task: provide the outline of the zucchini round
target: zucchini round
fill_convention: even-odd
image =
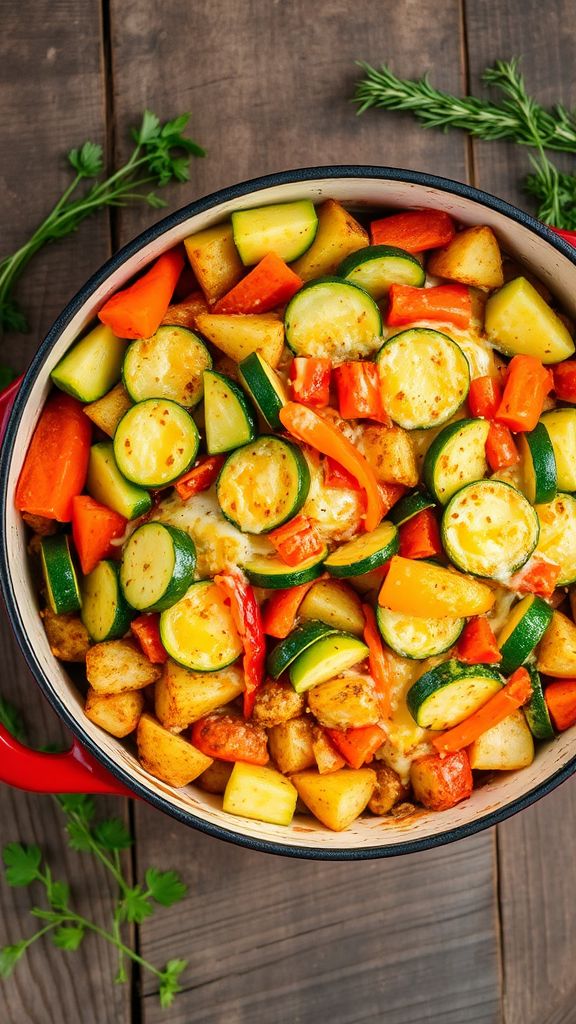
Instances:
[[[338,630],[320,621],[309,621],[294,629],[287,637],[274,647],[267,659],[267,672],[273,678],[277,680],[289,666],[301,653],[318,640],[325,636],[336,634]]]
[[[150,399],[133,406],[121,419],[116,430],[113,443],[115,459],[119,470],[129,481],[143,487],[162,488],[186,472],[195,460],[199,445],[198,429],[192,417],[178,404],[170,400]]]
[[[340,546],[327,557],[324,563],[324,568],[333,576],[341,578],[357,576],[371,571],[387,562],[399,549],[399,538],[398,529],[392,522],[384,521],[372,532],[360,536]]]
[[[446,504],[455,493],[467,484],[481,479],[486,475],[488,468],[485,452],[485,445],[490,425],[486,419],[464,419],[448,425],[441,430],[428,449],[423,464],[423,475],[424,481],[430,492],[440,503]]]
[[[284,386],[280,378],[259,353],[254,352],[240,363],[238,369],[240,378],[263,417],[272,429],[281,429],[281,423],[279,415],[281,408],[287,403],[288,399]]]
[[[204,409],[206,446],[209,454],[221,454],[235,449],[254,439],[256,432],[256,416],[250,402],[236,383],[229,378],[213,370],[206,370],[204,374]]]
[[[540,537],[538,543],[538,552],[562,568],[556,584],[557,587],[567,585],[576,582],[576,498],[570,494],[559,493],[550,503],[535,506],[540,526]]]
[[[378,605],[376,616],[380,632],[386,644],[399,655],[414,660],[421,660],[441,654],[449,650],[457,641],[467,621],[463,618],[451,618],[431,619],[405,615]]]
[[[379,308],[368,293],[356,285],[337,277],[327,276],[311,281],[304,285],[289,302],[285,314],[286,343],[296,355],[328,358],[340,362],[346,359],[357,359],[372,354],[378,346],[382,331],[382,320]]]
[[[232,453],[222,468],[217,481],[217,496],[220,507],[225,517],[244,533],[259,534],[269,532],[297,514],[306,500],[310,485],[310,472],[304,455],[297,446],[281,438],[267,435],[245,445]]]
[[[235,626],[230,608],[222,591],[210,580],[194,583],[179,601],[160,615],[160,633],[162,642],[168,653],[175,661],[189,669],[200,672],[218,671],[235,662],[244,650]]]
[[[553,610],[545,601],[532,593],[522,598],[512,609],[506,621],[497,638],[498,645],[502,655],[501,670],[505,675],[509,675],[523,664],[542,638],[552,618]]]
[[[366,246],[345,258],[338,268],[338,275],[363,288],[376,300],[382,299],[388,292],[392,283],[420,287],[424,285],[426,277],[424,268],[415,256],[399,248],[383,245]]]
[[[526,666],[532,686],[532,696],[529,701],[522,709],[528,725],[532,734],[536,739],[543,740],[553,739],[556,735],[544,696],[540,675],[532,665]]]
[[[402,497],[393,507],[388,514],[390,521],[399,526],[408,521],[422,511],[426,509],[435,507],[436,503],[428,493],[416,490]]]
[[[436,330],[424,328],[415,328],[402,331],[390,338],[378,352],[376,359],[381,371],[383,405],[395,423],[406,429],[426,429],[439,426],[452,417],[465,401],[469,389],[470,377],[469,363],[463,351],[450,337]]]
[[[498,672],[486,665],[470,665],[454,660],[450,660],[434,667],[419,678],[408,691],[406,699],[410,713],[420,727],[440,731],[448,729],[458,724],[485,704],[503,685],[503,680]]]
[[[296,586],[312,581],[321,575],[323,570],[323,564],[328,552],[327,546],[320,554],[316,555],[294,567],[290,567],[277,556],[252,555],[242,566],[251,583],[256,586],[268,589],[283,589]]]
[[[175,326],[160,326],[152,338],[137,339],[129,345],[124,360],[122,371],[124,386],[135,403],[154,398],[166,398],[188,408],[195,406],[203,397],[203,372],[212,366],[212,359],[205,345],[196,334],[184,327]]]
[[[319,639],[299,655],[292,663],[289,670],[290,680],[295,691],[300,694],[338,675],[342,672],[367,658],[369,652],[367,647],[358,637],[341,632],[332,634]]]
[[[120,583],[119,566],[115,561],[103,560],[82,580],[82,608],[81,617],[91,639],[96,642],[118,639],[124,636],[129,628],[132,616],[131,611],[124,597]]]
[[[65,614],[74,612],[79,610],[81,606],[81,597],[77,577],[72,558],[68,536],[64,534],[57,534],[42,538],[40,546],[42,570],[45,582],[48,601],[53,612],[57,614]]]
[[[504,581],[525,564],[538,543],[539,527],[536,512],[521,492],[514,487],[500,480],[481,480],[465,486],[452,497],[444,512],[442,522],[442,542],[450,560],[463,571],[475,575]]]
[[[188,534],[177,528],[157,522],[150,522],[144,524],[134,531],[124,547],[120,572],[120,580],[124,596],[129,605],[139,611],[162,611],[170,607],[184,595],[193,581],[196,562],[195,546]]]
[[[521,458],[522,486],[523,492],[532,504],[546,503],[553,500],[557,492],[557,477],[556,462],[553,446],[544,422],[540,422],[531,432],[519,434],[519,445]]]
[[[268,253],[273,252],[287,262],[291,262],[301,256],[311,245],[317,232],[318,220],[313,203],[308,199],[281,204],[277,204],[234,212],[231,216],[234,241],[243,264],[247,266],[258,263]]]
[[[542,417],[541,422],[546,428],[552,444],[556,463],[557,477],[557,487],[559,491],[564,492],[576,491],[576,408],[560,408],[545,413]]]

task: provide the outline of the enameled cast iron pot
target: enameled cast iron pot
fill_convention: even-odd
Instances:
[[[236,209],[305,198],[320,201],[331,196],[354,209],[428,207],[447,211],[464,224],[487,224],[493,228],[503,248],[545,283],[572,317],[576,317],[576,254],[569,241],[508,204],[465,185],[429,175],[383,167],[341,166],[294,170],[250,181],[210,195],[163,219],[116,254],[80,290],[53,325],[23,379],[3,394],[4,411],[12,404],[0,457],[0,568],[7,611],[24,656],[41,690],[75,736],[70,753],[55,755],[33,753],[16,743],[0,727],[0,779],[20,788],[41,791],[83,791],[138,796],[181,821],[211,835],[255,849],[295,856],[331,859],[361,859],[413,852],[459,839],[501,821],[555,788],[576,770],[576,727],[540,748],[533,765],[516,773],[502,773],[454,809],[440,813],[423,812],[398,823],[365,816],[343,833],[331,833],[309,819],[296,816],[291,827],[284,828],[225,815],[218,805],[220,800],[192,787],[176,791],[146,773],[126,745],[100,730],[83,716],[81,697],[61,663],[51,654],[38,613],[37,597],[29,572],[24,528],[13,502],[14,490],[32,432],[50,387],[49,373],[71,343],[86,328],[106,299],[161,253],[193,233],[227,217]]]

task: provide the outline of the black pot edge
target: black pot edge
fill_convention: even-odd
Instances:
[[[64,329],[93,293],[120,265],[146,245],[189,218],[227,201],[267,188],[306,181],[339,178],[362,178],[404,182],[442,191],[477,202],[504,215],[531,230],[576,265],[576,253],[573,247],[549,228],[529,215],[501,199],[461,182],[406,169],[364,165],[337,165],[294,169],[251,179],[215,192],[181,208],[148,228],[116,253],[93,275],[71,300],[49,330],[25,374],[10,417],[0,455],[0,508],[2,519],[0,542],[0,583],[10,622],[30,671],[51,705],[74,735],[112,775],[146,801],[177,820],[213,837],[253,850],[308,860],[366,860],[397,856],[430,849],[466,838],[503,821],[545,796],[576,772],[576,756],[560,769],[528,793],[500,809],[482,816],[475,821],[435,835],[388,846],[319,849],[303,848],[246,836],[207,822],[190,812],[183,811],[136,780],[93,741],[74,718],[55,690],[38,662],[21,618],[9,566],[6,523],[7,481],[13,443],[32,385],[48,354]]]

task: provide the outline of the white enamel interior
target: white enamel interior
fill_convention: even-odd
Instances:
[[[344,833],[332,834],[306,817],[296,816],[292,827],[284,828],[230,816],[220,811],[218,798],[210,797],[193,786],[177,791],[156,780],[142,769],[126,743],[113,738],[84,718],[80,696],[62,664],[52,656],[38,614],[37,598],[29,574],[23,525],[13,506],[8,502],[5,524],[9,545],[11,575],[20,616],[40,666],[56,694],[85,733],[131,777],[149,793],[163,798],[176,810],[187,812],[237,835],[315,851],[358,850],[369,847],[393,847],[409,841],[424,840],[475,823],[527,795],[566,765],[576,754],[576,727],[540,749],[532,766],[517,773],[503,773],[459,806],[441,813],[424,813],[400,823],[372,817],[362,818]],[[465,224],[488,224],[494,229],[503,248],[530,269],[555,293],[571,316],[576,316],[576,268],[568,259],[526,227],[473,200],[414,183],[389,181],[373,178],[333,178],[276,185],[227,202],[195,216],[162,235],[127,261],[106,280],[63,331],[33,386],[15,440],[9,472],[9,494],[13,493],[27,446],[49,388],[49,372],[69,346],[96,314],[103,302],[151,260],[192,233],[225,218],[235,209],[303,198],[318,201],[329,196],[356,207],[366,204],[392,208],[425,207],[443,209]]]

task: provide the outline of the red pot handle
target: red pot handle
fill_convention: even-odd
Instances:
[[[24,375],[21,375],[0,392],[0,444],[2,441],[6,430],[8,419],[18,391]]]
[[[111,775],[74,739],[70,750],[60,753],[44,753],[32,750],[13,738],[4,727],[0,724],[0,780],[16,788],[34,792],[51,793],[73,793],[80,792],[93,794],[102,793],[134,797],[134,793]]]

